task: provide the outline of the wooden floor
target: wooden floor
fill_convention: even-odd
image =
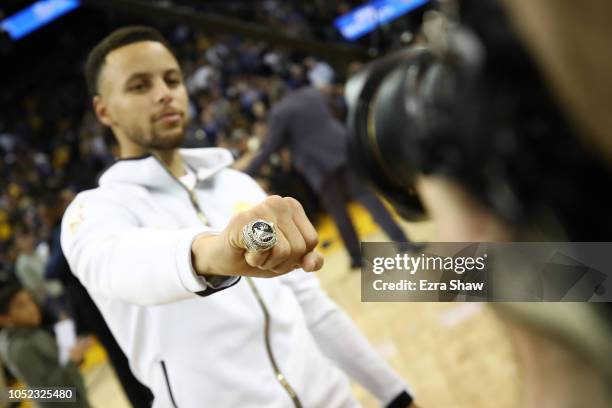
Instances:
[[[323,286],[334,300],[349,314],[380,353],[410,385],[422,408],[514,408],[519,406],[520,378],[511,346],[503,326],[491,309],[486,304],[474,303],[360,303],[360,273],[348,270],[349,260],[331,222],[325,219],[318,227],[325,248],[321,248],[326,257],[326,264],[319,274]],[[92,403],[96,407],[130,407],[101,349],[97,345],[89,353],[84,372]],[[386,239],[362,208],[355,206],[351,208],[351,216],[356,219],[361,239],[365,241],[382,241]],[[417,224],[404,224],[406,230],[414,241],[436,239],[430,223],[422,222]],[[353,389],[364,407],[379,407],[378,403],[356,384]]]

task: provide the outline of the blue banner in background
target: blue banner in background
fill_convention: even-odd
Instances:
[[[0,27],[7,32],[13,40],[18,40],[39,28],[69,12],[74,10],[80,6],[80,0],[40,0],[19,12],[6,18],[0,22]]]
[[[429,2],[429,0],[374,0],[367,4],[359,7],[348,13],[337,18],[334,23],[336,27],[347,40],[355,40],[374,30],[379,26],[387,23]]]

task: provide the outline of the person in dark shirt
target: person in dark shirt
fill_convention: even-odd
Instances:
[[[389,237],[396,242],[407,242],[408,238],[391,216],[381,201],[357,176],[349,164],[347,149],[348,137],[346,127],[333,116],[328,106],[326,92],[328,86],[324,81],[315,86],[304,87],[289,93],[271,110],[269,118],[269,132],[259,152],[244,171],[254,177],[260,168],[268,159],[270,155],[282,147],[288,147],[294,166],[304,177],[307,182],[319,196],[322,204],[332,217],[337,226],[351,258],[351,268],[358,268],[362,264],[359,241],[355,228],[348,214],[347,207],[349,199],[355,199],[362,203]]]

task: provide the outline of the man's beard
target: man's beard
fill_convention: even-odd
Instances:
[[[181,125],[180,129],[173,130],[171,135],[163,135],[155,129],[151,129],[151,133],[148,137],[139,132],[135,132],[129,136],[129,139],[141,146],[151,150],[168,150],[175,149],[181,146],[185,138],[185,127]]]

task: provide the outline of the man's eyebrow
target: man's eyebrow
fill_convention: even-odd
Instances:
[[[149,72],[137,72],[132,74],[131,74],[126,81],[126,83],[127,83],[134,79],[141,78],[147,78],[153,75]],[[164,70],[163,74],[165,75],[171,73],[175,73],[180,74],[181,70],[178,68],[173,67],[168,69]]]
[[[127,83],[133,80],[133,79],[146,78],[151,76],[151,74],[147,72],[137,72],[132,74],[131,74],[126,81],[126,83]]]

